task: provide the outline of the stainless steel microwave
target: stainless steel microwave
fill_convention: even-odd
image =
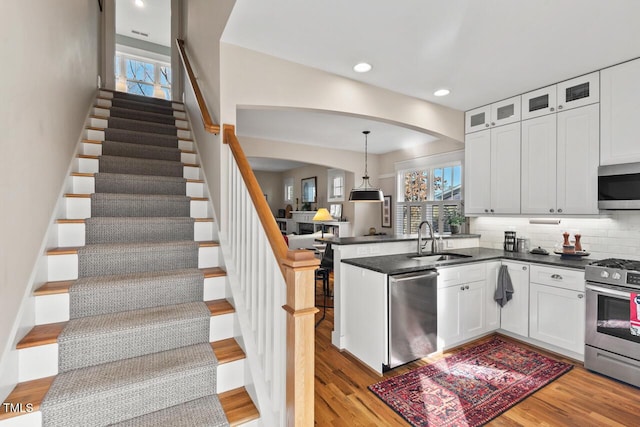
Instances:
[[[598,208],[605,210],[640,210],[640,163],[630,163],[626,164],[622,164],[602,166],[598,167]]]

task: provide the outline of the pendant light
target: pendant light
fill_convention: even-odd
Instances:
[[[370,184],[367,167],[367,151],[368,135],[371,131],[365,131],[361,132],[365,135],[365,173],[363,177],[363,181],[360,187],[352,189],[350,193],[349,201],[356,202],[384,202],[384,197],[382,191],[379,189],[375,188]]]

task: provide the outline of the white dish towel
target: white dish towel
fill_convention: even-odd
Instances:
[[[510,276],[506,265],[501,265],[498,276],[497,283],[496,291],[494,295],[494,299],[502,308],[510,299],[511,301],[514,291],[514,290]]]

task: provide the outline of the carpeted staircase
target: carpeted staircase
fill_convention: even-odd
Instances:
[[[58,371],[40,406],[43,426],[93,426],[112,425],[135,426],[227,426],[229,422],[217,394],[218,359],[210,342],[212,336],[233,336],[233,331],[210,331],[214,303],[204,301],[205,272],[202,248],[216,246],[215,242],[197,241],[194,231],[197,221],[192,215],[194,199],[205,200],[188,196],[185,164],[197,169],[194,151],[181,149],[181,135],[188,131],[177,129],[172,102],[114,92],[109,102],[109,117],[98,120],[108,122],[104,130],[94,127],[89,130],[104,134],[103,140],[84,142],[93,145],[93,154],[80,155],[80,161],[93,162],[94,175],[83,171],[75,175],[84,178],[93,175],[94,193],[70,196],[68,203],[85,204],[82,208],[66,207],[70,223],[84,225],[84,245],[74,248],[65,247],[50,251],[49,256],[77,256],[77,279],[68,281],[68,321],[61,323],[56,339],[58,352]],[[50,265],[50,275],[56,276],[58,267]],[[216,304],[231,306],[224,300]]]

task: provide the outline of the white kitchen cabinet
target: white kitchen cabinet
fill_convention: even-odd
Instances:
[[[520,214],[520,122],[466,135],[465,144],[465,214]]]
[[[520,120],[521,110],[521,96],[514,97],[468,111],[465,114],[465,133],[470,133],[479,131],[516,122]]]
[[[640,115],[640,58],[601,70],[601,130],[600,153],[600,165],[607,165],[625,163],[640,162],[640,145],[638,141],[638,119]]]
[[[522,121],[522,166],[521,199],[521,210],[523,214],[547,214],[556,212],[557,160],[557,121],[556,113]]]
[[[496,261],[486,263],[486,289],[487,289],[485,302],[486,308],[486,331],[492,331],[500,328],[500,307],[494,298],[495,292],[497,285],[497,280],[499,269],[502,262]]]
[[[597,197],[597,168],[599,160],[599,103],[522,121],[522,173],[521,210],[523,214],[598,214]]]
[[[341,281],[344,285],[342,289],[342,300],[341,305],[349,308],[343,312],[345,317],[343,321],[344,329],[344,346],[346,350],[371,367],[382,374],[382,365],[388,363],[388,336],[387,275],[347,264],[341,263]]]
[[[476,263],[465,266],[439,269],[438,286],[438,349],[441,350],[462,342],[479,336],[497,328],[495,324],[495,301],[491,301],[493,296],[491,286],[486,279],[487,263]]]
[[[580,355],[584,354],[585,312],[585,302],[584,273],[580,271],[554,268],[543,266],[532,265],[531,268],[529,333],[531,338],[571,351]]]
[[[599,119],[600,104],[590,105],[557,113],[558,126],[557,153],[557,203],[556,211],[565,214],[598,214],[598,182],[597,169],[599,162],[600,123]]]
[[[526,93],[522,95],[522,109],[521,118],[525,120],[553,113],[581,107],[587,105],[599,102],[600,95],[599,88],[599,72],[595,72]]]
[[[509,274],[514,290],[512,299],[505,304],[501,309],[501,329],[526,337],[528,336],[529,318],[529,265],[520,263],[503,261],[502,264],[507,266]]]

